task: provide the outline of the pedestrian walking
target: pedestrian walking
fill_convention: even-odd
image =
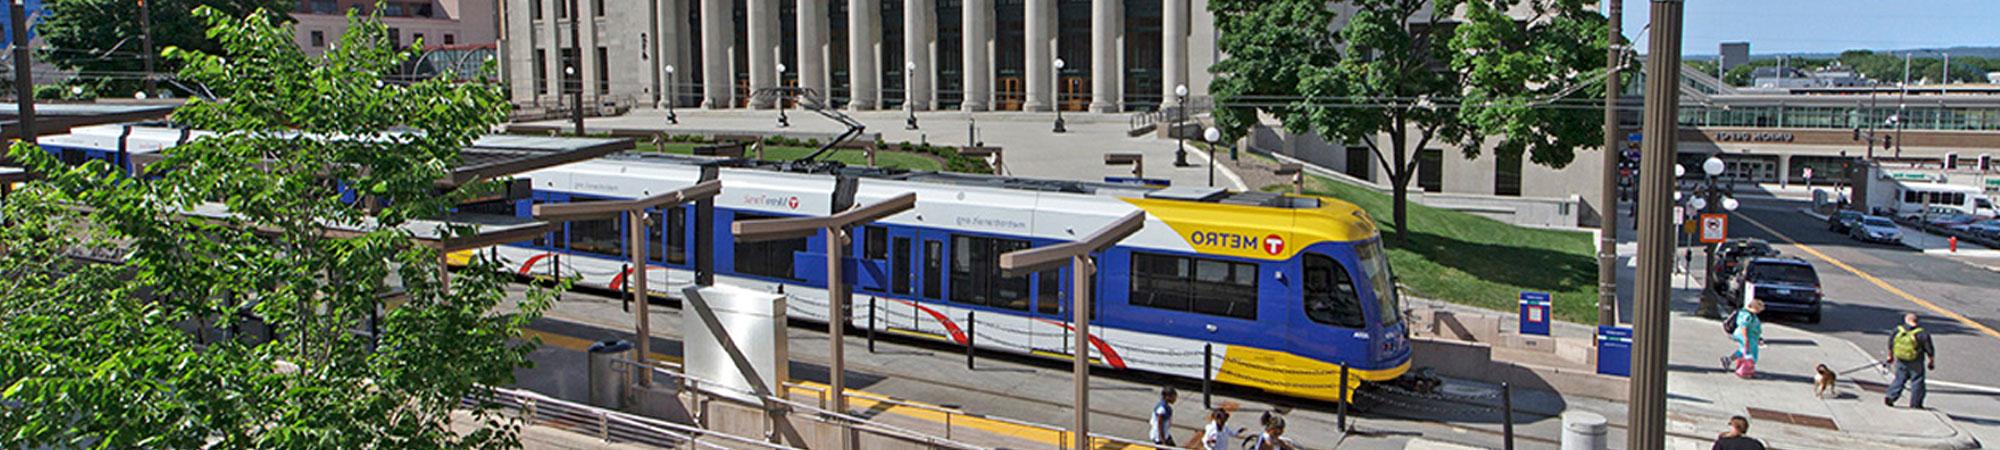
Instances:
[[[1245,445],[1245,450],[1296,450],[1295,446],[1282,438],[1286,425],[1283,415],[1265,412],[1260,421],[1264,429],[1263,433],[1251,438]]]
[[[1209,420],[1205,427],[1200,441],[1202,450],[1225,450],[1231,442],[1246,431],[1244,428],[1230,428],[1227,423],[1230,417],[1231,405],[1227,404],[1210,410],[1209,415]]]
[[[1906,388],[1910,393],[1910,407],[1921,409],[1926,393],[1926,383],[1927,371],[1935,368],[1935,354],[1930,335],[1918,325],[1918,316],[1914,313],[1905,313],[1904,320],[1890,340],[1890,357],[1884,362],[1890,365],[1895,377],[1887,389],[1884,405],[1892,407]]]
[[[1747,436],[1749,425],[1748,419],[1742,416],[1734,416],[1729,419],[1729,430],[1719,435],[1712,445],[1711,450],[1765,450],[1765,446],[1761,441]]]
[[[1736,344],[1736,350],[1730,355],[1722,358],[1722,363],[1725,369],[1733,372],[1741,378],[1753,378],[1755,373],[1755,364],[1759,360],[1762,341],[1761,320],[1758,315],[1766,308],[1761,300],[1753,298],[1742,308],[1725,320],[1725,330]]]
[[[1178,401],[1178,391],[1172,387],[1165,387],[1161,389],[1160,400],[1151,414],[1149,438],[1154,445],[1173,447],[1175,443],[1170,433],[1173,410],[1172,405]]]

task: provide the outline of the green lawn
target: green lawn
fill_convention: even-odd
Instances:
[[[1554,312],[1557,319],[1575,322],[1595,322],[1597,265],[1590,233],[1521,227],[1470,214],[1409,203],[1407,215],[1410,231],[1400,243],[1394,236],[1391,195],[1319,176],[1309,176],[1305,185],[1307,193],[1342,199],[1360,206],[1378,221],[1387,238],[1392,265],[1405,287],[1417,296],[1496,310],[1516,311],[1519,291],[1528,290],[1550,292],[1554,299]],[[1273,191],[1290,189],[1289,184],[1264,187]]]
[[[879,166],[887,168],[900,168],[912,170],[943,171],[945,167],[943,163],[934,157],[915,153],[895,151],[882,151],[877,153],[877,161]],[[776,161],[790,160],[806,156],[817,149],[806,147],[767,145],[764,150],[764,159]],[[635,150],[644,151],[661,151],[662,146],[667,153],[691,154],[694,147],[705,144],[682,142],[669,142],[659,146],[646,142],[638,142]],[[822,158],[854,166],[866,165],[866,157],[860,149],[837,149]]]

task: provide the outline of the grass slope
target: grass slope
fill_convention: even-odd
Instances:
[[[1386,237],[1392,266],[1407,289],[1417,296],[1502,311],[1516,311],[1519,292],[1525,290],[1550,292],[1554,300],[1554,315],[1561,320],[1587,323],[1596,321],[1597,267],[1590,233],[1521,227],[1480,216],[1409,203],[1408,215],[1409,232],[1400,243],[1393,235],[1392,196],[1374,190],[1318,176],[1307,177],[1306,193],[1346,200],[1366,210],[1379,224]],[[1275,185],[1264,190],[1289,190],[1289,185]]]
[[[920,154],[896,151],[883,151],[877,153],[877,162],[882,167],[915,170],[941,171],[945,168],[944,164],[935,158]],[[764,159],[776,161],[796,159],[810,154],[817,149],[804,147],[767,145],[764,151]],[[638,142],[635,148],[640,151],[663,151],[668,153],[691,154],[694,147],[705,144],[682,142],[670,142],[657,146],[648,142]],[[866,156],[858,149],[838,149],[831,152],[823,158],[854,166],[866,165]]]

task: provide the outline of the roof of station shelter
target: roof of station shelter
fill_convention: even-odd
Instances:
[[[34,107],[36,131],[39,136],[66,133],[70,128],[84,126],[158,119],[167,117],[180,104],[176,103],[36,103]],[[16,103],[0,103],[0,138],[11,139],[19,137],[21,125],[20,120],[20,105]]]
[[[451,213],[439,218],[414,220],[401,224],[398,228],[405,230],[422,245],[445,252],[452,252],[532,239],[553,229],[558,223],[505,215],[470,213]],[[322,225],[320,236],[335,239],[349,238],[380,230],[382,226],[371,218],[365,218],[357,223],[327,223]],[[181,212],[184,217],[225,220],[237,217],[226,206],[216,203],[205,203]],[[271,233],[276,230],[259,230]]]

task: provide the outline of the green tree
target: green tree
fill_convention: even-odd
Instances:
[[[508,384],[533,344],[521,342],[521,328],[546,308],[549,292],[533,292],[517,314],[497,314],[508,277],[481,262],[442,283],[439,252],[421,246],[403,226],[415,218],[432,217],[472,195],[495,190],[493,181],[440,194],[435,184],[458,159],[457,151],[504,119],[505,97],[489,79],[464,84],[432,80],[402,86],[382,81],[413,52],[390,49],[386,28],[373,18],[354,18],[339,47],[322,59],[304,56],[276,16],[261,11],[240,17],[204,7],[194,11],[222,50],[218,53],[169,48],[165,55],[181,63],[180,77],[208,85],[224,101],[194,101],[172,115],[180,123],[218,133],[172,149],[150,179],[125,178],[101,161],[68,167],[30,144],[15,145],[8,155],[43,175],[10,198],[0,215],[11,223],[0,231],[0,357],[0,447],[189,448],[494,448],[518,446],[518,422],[482,408],[475,409],[472,431],[452,427],[452,411],[487,386]],[[382,200],[378,214],[340,200],[343,185]],[[327,238],[327,224],[363,224],[380,221],[357,237]],[[381,313],[379,341],[367,332],[385,293],[401,290],[401,301]],[[205,219],[178,213],[203,205],[224,205],[232,215]],[[275,340],[237,332],[263,323],[275,329]],[[122,263],[88,263],[72,255],[109,255]]]
[[[1574,159],[1574,148],[1595,146],[1600,140],[1601,111],[1583,105],[1596,104],[1602,92],[1590,89],[1602,75],[1606,41],[1604,19],[1583,0],[1349,0],[1335,3],[1333,9],[1353,11],[1344,24],[1333,23],[1324,3],[1290,0],[1270,2],[1212,2],[1223,36],[1219,42],[1229,57],[1215,67],[1218,105],[1238,107],[1218,110],[1218,121],[1240,133],[1254,109],[1277,117],[1289,131],[1309,130],[1326,137],[1364,145],[1373,152],[1393,190],[1393,222],[1400,238],[1406,234],[1408,189],[1419,168],[1414,152],[1436,143],[1457,144],[1468,157],[1478,156],[1482,143],[1494,138],[1496,151],[1526,156],[1537,163],[1560,168]],[[1337,34],[1326,40],[1318,30],[1338,28]],[[1455,17],[1459,20],[1433,23],[1428,17]]]
[[[141,88],[144,58],[140,4],[145,3],[150,10],[151,32],[156,50],[174,47],[213,54],[221,54],[222,45],[206,36],[207,25],[192,13],[197,7],[209,7],[233,17],[241,17],[263,8],[274,18],[282,18],[297,2],[290,0],[46,0],[47,11],[37,29],[44,42],[36,57],[64,69],[79,72],[80,83],[99,95],[127,97]],[[178,62],[156,57],[155,73],[163,75],[176,73]],[[167,83],[159,83],[162,88],[172,87]]]

